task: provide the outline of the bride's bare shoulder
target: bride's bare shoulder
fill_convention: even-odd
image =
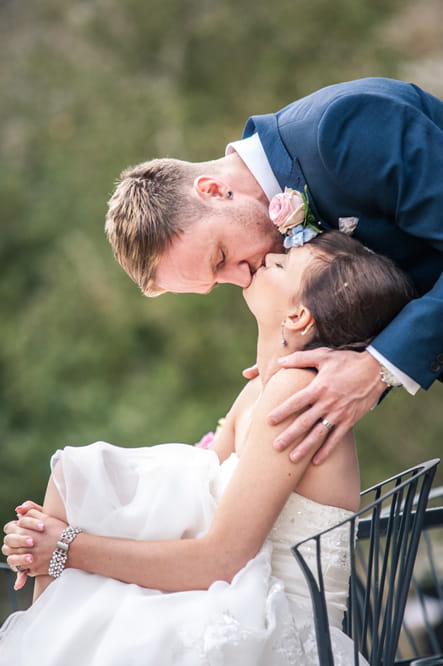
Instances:
[[[306,387],[311,382],[315,375],[315,371],[309,369],[299,368],[282,368],[275,373],[266,383],[263,389],[263,398],[267,401],[278,403],[290,396]]]

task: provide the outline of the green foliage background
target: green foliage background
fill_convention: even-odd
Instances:
[[[385,25],[391,25],[403,5],[399,0],[279,0],[267,4],[244,0],[113,0],[16,2],[4,0],[0,4],[0,93],[1,308],[0,523],[10,518],[15,504],[29,497],[42,501],[50,454],[59,447],[102,439],[127,447],[167,441],[194,442],[223,415],[243,383],[240,370],[254,361],[255,326],[242,301],[240,289],[223,286],[208,296],[169,296],[147,301],[115,263],[103,232],[106,203],[119,172],[126,166],[152,157],[168,155],[199,161],[222,155],[227,141],[239,137],[248,115],[272,111],[325,84],[370,75],[398,76],[406,53],[386,39]],[[402,467],[440,454],[443,427],[439,408],[443,394],[441,384],[413,399],[399,391],[357,426],[364,486]]]

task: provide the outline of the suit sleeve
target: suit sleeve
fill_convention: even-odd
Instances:
[[[342,199],[350,201],[357,211],[362,211],[363,217],[375,221],[388,220],[387,232],[394,243],[399,241],[395,234],[398,228],[410,235],[421,239],[440,254],[443,262],[443,103],[429,96],[431,106],[424,112],[421,108],[376,95],[356,95],[341,98],[328,107],[318,127],[317,144],[322,166],[335,183]],[[373,346],[397,367],[427,389],[440,374],[443,378],[443,278],[441,274],[430,291],[407,305],[393,321],[373,342]]]

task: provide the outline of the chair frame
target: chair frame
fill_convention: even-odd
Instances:
[[[8,595],[9,602],[12,612],[18,610],[17,595],[14,589],[14,579],[16,575],[6,563],[0,561],[0,573],[3,569],[3,573],[6,578],[6,584]]]
[[[367,501],[366,505],[345,520],[293,546],[292,551],[306,578],[312,601],[319,662],[323,666],[334,666],[321,559],[321,537],[346,524],[349,528],[351,562],[348,603],[343,630],[354,640],[354,663],[358,665],[360,652],[372,666],[393,666],[395,660],[402,622],[419,543],[424,526],[428,498],[439,459],[434,459],[408,469],[377,484],[362,492],[362,499]],[[315,572],[303,557],[302,549],[306,543],[315,548]],[[364,564],[365,576],[361,576],[361,544],[367,542],[368,548]]]
[[[409,651],[412,656],[400,662],[402,664],[426,664],[425,659],[432,659],[432,664],[443,663],[443,638],[437,632],[438,623],[436,625],[437,618],[431,619],[427,603],[427,594],[422,588],[423,583],[431,586],[435,592],[434,602],[440,606],[440,616],[438,620],[440,626],[443,619],[443,571],[442,566],[438,567],[435,550],[437,543],[440,542],[440,549],[443,545],[441,538],[443,534],[443,485],[432,489],[429,496],[429,504],[436,504],[427,508],[425,514],[421,544],[421,548],[418,552],[416,569],[412,577],[410,592],[410,597],[415,603],[419,610],[419,616],[422,622],[421,633],[409,626],[407,614],[404,619],[400,644],[403,652]],[[423,655],[423,645],[419,645],[422,641],[426,641],[427,646]],[[441,661],[437,661],[437,656]]]

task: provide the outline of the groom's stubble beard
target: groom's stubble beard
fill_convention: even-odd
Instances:
[[[275,252],[280,253],[284,251],[283,244],[283,238],[277,228],[272,222],[269,217],[268,206],[257,200],[253,200],[245,207],[236,211],[236,221],[240,226],[250,234],[251,245],[261,246],[263,253],[263,258],[269,252]]]

